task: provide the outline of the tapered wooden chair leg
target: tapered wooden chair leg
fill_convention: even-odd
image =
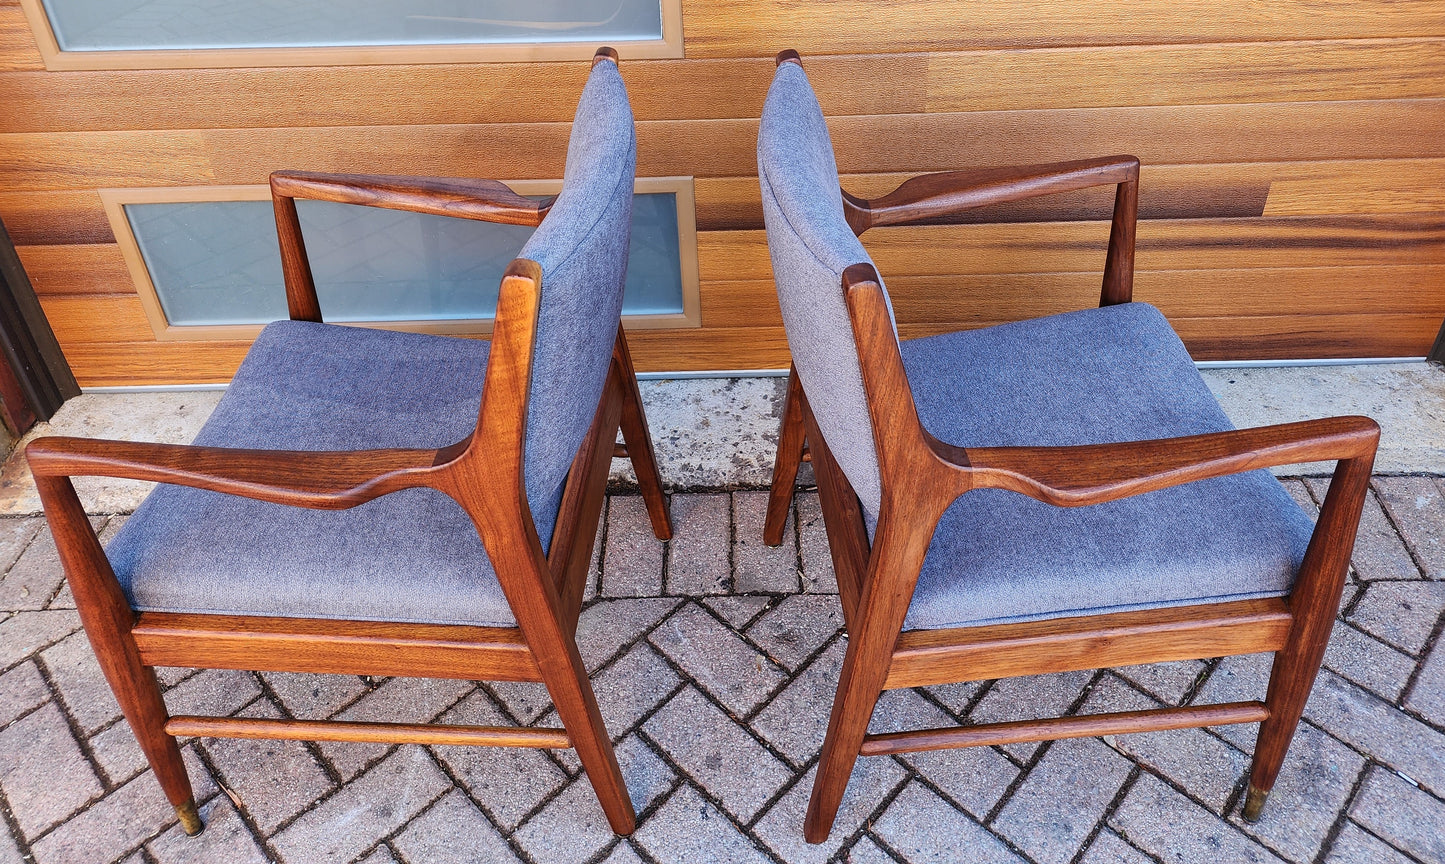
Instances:
[[[631,834],[636,828],[636,814],[582,661],[575,646],[570,646],[566,653],[570,656],[572,669],[569,675],[565,669],[559,670],[562,674],[552,674],[548,664],[543,665],[543,676],[560,718],[613,831],[621,836]]]
[[[35,480],[81,620],[100,666],[157,779],[176,811],[184,831],[193,837],[203,829],[184,762],[175,738],[163,731],[169,716],[152,669],[143,664],[130,631],[134,616],[68,478],[38,475]]]
[[[622,397],[621,430],[656,537],[660,540],[669,540],[673,534],[668,505],[657,466],[654,448],[644,412],[636,375],[623,330],[620,325],[613,358],[621,369]]]
[[[805,446],[805,432],[801,401],[801,386],[795,368],[790,368],[788,384],[785,397],[764,528],[764,542],[771,547],[782,543]]]
[[[872,714],[882,690],[882,676],[865,675],[850,643],[819,761],[804,825],[804,835],[807,842],[815,844],[824,842],[831,831],[843,796],[863,742]]]
[[[1373,454],[1368,458],[1339,461],[1313,536],[1289,600],[1294,619],[1286,645],[1275,654],[1266,700],[1269,716],[1260,726],[1242,818],[1252,823],[1260,818],[1264,804],[1275,782],[1319,670],[1337,612],[1372,467]]]

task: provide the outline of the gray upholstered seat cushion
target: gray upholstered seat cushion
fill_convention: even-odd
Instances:
[[[147,498],[110,544],[107,554],[132,605],[139,610],[246,614],[509,626],[515,621],[468,515],[449,497],[429,489],[404,490],[345,511],[309,510],[164,484]],[[220,403],[194,442],[199,445],[267,449],[330,450],[443,447],[464,438],[475,429],[489,342],[311,323],[283,321],[269,325],[255,343]],[[537,510],[535,523],[545,546],[557,511]]]
[[[1312,530],[1311,521],[1267,471],[1258,471],[1183,485],[1101,505],[1063,509],[1003,490],[981,490],[964,494],[942,518],[921,573],[905,626],[910,629],[931,629],[1272,596],[1288,592]],[[902,342],[902,352],[922,422],[936,437],[958,446],[1051,446],[1153,439],[1233,429],[1164,317],[1150,305],[1133,303]]]
[[[305,510],[163,485],[133,515],[108,550],[119,579],[136,609],[509,626],[515,622],[475,528],[458,504],[436,491],[420,489],[401,491],[345,512]],[[578,104],[569,143],[563,189],[519,255],[541,265],[543,277],[527,428],[525,476],[529,504],[544,550],[549,544],[569,468],[597,410],[619,324],[629,242],[636,146],[631,109],[616,64],[603,62],[593,68]],[[488,348],[487,342],[294,322],[276,322],[259,337],[196,444],[261,449],[333,450],[443,447],[467,437],[476,425]]]

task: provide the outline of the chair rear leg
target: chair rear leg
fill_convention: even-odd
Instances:
[[[1289,600],[1294,620],[1286,645],[1276,653],[1266,698],[1269,717],[1260,725],[1242,817],[1247,822],[1258,822],[1267,797],[1274,785],[1319,670],[1339,604],[1373,462],[1372,458],[1341,461],[1337,466],[1313,536]]]
[[[36,476],[37,487],[70,585],[81,621],[102,670],[166,796],[175,808],[183,830],[192,837],[203,830],[188,775],[175,738],[165,732],[168,713],[152,668],[144,665],[131,633],[134,617],[68,477]]]
[[[778,438],[778,444],[764,526],[764,542],[770,546],[781,545],[805,446],[805,433],[801,401],[801,386],[795,367],[790,368]]]
[[[621,430],[656,537],[665,541],[672,537],[672,528],[667,501],[657,467],[654,449],[642,403],[636,375],[623,330],[620,325],[614,351],[614,361],[621,371],[622,397]]]

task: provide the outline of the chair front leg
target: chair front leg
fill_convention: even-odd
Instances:
[[[37,475],[35,481],[83,626],[100,666],[155,775],[188,835],[198,835],[203,829],[188,775],[175,738],[164,731],[169,715],[152,668],[143,664],[131,631],[135,618],[68,477]]]
[[[621,432],[657,539],[666,541],[672,537],[672,528],[667,499],[663,490],[652,441],[642,403],[636,375],[623,329],[620,324],[614,351],[614,360],[621,372],[622,395]]]
[[[1241,817],[1255,823],[1274,784],[1321,665],[1338,609],[1373,465],[1373,452],[1369,457],[1339,461],[1313,535],[1288,602],[1294,619],[1285,647],[1276,652],[1266,698],[1269,717],[1260,726],[1250,776],[1250,782]]]
[[[878,526],[862,599],[850,627],[848,644],[804,825],[805,840],[815,844],[824,842],[830,833],[850,777],[866,735],[871,716],[885,684],[892,656],[908,611],[914,587],[942,509],[923,503],[916,512],[896,514],[899,518],[889,519],[886,511]]]
[[[782,542],[806,443],[802,406],[801,385],[795,367],[790,367],[778,437],[778,442],[764,527],[764,543],[770,546],[779,546]]]

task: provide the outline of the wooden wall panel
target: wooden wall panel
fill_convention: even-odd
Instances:
[[[42,246],[17,246],[17,252],[37,295],[108,294],[135,293],[129,272],[118,245],[112,242],[100,244],[77,244]]]
[[[1445,212],[1445,159],[1385,159],[1299,162],[1145,165],[1141,181],[1147,193],[1140,202],[1140,217],[1145,220],[1385,213]],[[111,243],[115,240],[99,196],[94,190],[51,190],[32,192],[0,192],[0,214],[14,242],[21,245],[43,245]],[[1103,187],[966,211],[957,218],[958,223],[986,223],[1107,220],[1112,210],[1113,189]],[[696,182],[697,224],[702,231],[759,229],[764,226],[756,177],[700,177]],[[883,194],[911,175],[906,173],[846,174],[842,183],[850,192],[867,197]]]
[[[928,62],[926,112],[1238,103],[1395,98],[1428,98],[1445,96],[1445,42],[1436,39],[1376,41],[1326,41],[1044,49],[1028,51],[985,51],[932,54]]]
[[[703,327],[635,333],[633,351],[643,370],[785,367],[787,351],[762,232],[755,160],[757,121],[779,48],[799,48],[823,106],[850,192],[879,195],[913,173],[1128,152],[1143,159],[1136,297],[1159,305],[1197,356],[1208,359],[1423,355],[1445,316],[1445,7],[1432,0],[1289,0],[1265,5],[1163,0],[1144,13],[1126,0],[1063,2],[743,0],[684,4],[685,60],[622,61],[638,124],[640,174],[696,176]],[[259,183],[277,168],[538,179],[558,177],[585,62],[56,73],[45,70],[17,4],[0,1],[0,212],[82,384],[197,383],[228,379],[247,347],[240,342],[154,342],[96,192],[99,188]],[[1112,198],[1102,189],[972,211],[955,225],[870,232],[865,241],[891,287],[905,336],[988,325],[1090,305],[1097,293]]]
[[[1438,36],[1445,32],[1445,8],[1432,0],[1279,0],[1256,3],[1220,3],[1215,0],[1164,0],[1144,8],[1128,0],[1081,0],[1040,3],[937,0],[880,3],[875,0],[834,0],[826,4],[784,0],[740,0],[728,3],[695,3],[684,9],[687,56],[702,57],[771,55],[788,46],[808,55],[1055,46],[1176,44],[1183,43]]]
[[[836,117],[829,124],[843,173],[952,170],[962,166],[995,166],[1078,157],[1085,141],[1091,154],[1130,153],[1151,164],[1445,157],[1445,99],[1417,100],[1106,108]],[[404,165],[408,173],[460,175],[480,174],[506,179],[561,177],[569,123],[510,124],[24,133],[0,134],[0,175],[23,176],[29,188],[78,190],[110,186],[258,183],[276,168],[295,167],[339,171],[364,171]],[[756,175],[756,120],[668,121],[638,122],[639,175],[716,177]]]
[[[1134,298],[1157,306],[1171,319],[1188,317],[1281,316],[1306,307],[1319,314],[1419,313],[1438,318],[1445,317],[1445,265],[1419,266],[1224,269],[1204,272],[1193,270],[1137,271]],[[1075,272],[894,277],[886,280],[898,321],[902,324],[928,324],[980,326],[987,322],[1019,320],[1084,308],[1097,301],[1101,280],[1099,272]],[[782,321],[771,279],[703,282],[702,290],[703,322],[708,327],[781,326]],[[1388,291],[1362,292],[1359,286],[1375,282],[1388,287]]]
[[[809,57],[808,72],[827,116],[1169,105],[1293,102],[1445,97],[1445,39],[1361,40],[977,51]],[[0,72],[0,133],[59,131],[569,122],[576,103],[575,84],[586,64],[563,62],[537,65],[519,64],[74,72]],[[627,84],[636,119],[752,119],[759,115],[774,65],[769,57],[641,61],[627,64]]]
[[[18,4],[0,3],[0,71],[20,71],[43,70],[44,65],[31,32]]]
[[[153,339],[153,331],[144,313],[139,297],[133,293],[128,294],[40,296],[41,304],[56,336],[63,343],[144,342]]]
[[[1259,267],[1327,267],[1445,263],[1445,214],[1376,216],[1265,218],[1245,220],[1150,220],[1139,224],[1135,267],[1141,270],[1208,270]],[[1108,223],[1071,222],[938,226],[874,229],[865,236],[865,245],[886,281],[890,276],[1101,271],[1108,235]],[[713,231],[699,237],[699,262],[701,279],[766,279],[772,276],[764,231]]]

